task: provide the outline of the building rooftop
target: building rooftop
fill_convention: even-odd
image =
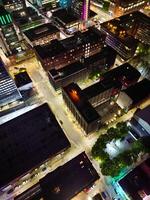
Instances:
[[[133,104],[137,104],[138,103],[146,98],[148,98],[150,94],[150,81],[146,79],[143,79],[143,80],[131,86],[124,90],[123,91],[133,100]]]
[[[121,86],[119,82],[114,80],[103,80],[101,81],[100,81],[82,90],[87,100],[91,99],[91,98],[96,96],[105,91],[111,88],[120,88]]]
[[[32,81],[27,72],[25,71],[26,72],[21,72],[15,75],[15,82],[18,88],[32,82]]]
[[[53,12],[53,16],[60,22],[64,25],[65,25],[79,21],[78,18],[73,15],[71,10],[68,10],[68,11],[65,9],[59,9]]]
[[[137,117],[142,119],[150,125],[150,105],[142,109],[138,110],[137,111],[136,113],[135,111],[135,116],[137,116]]]
[[[55,81],[64,79],[65,78],[75,73],[85,69],[86,67],[85,65],[78,61],[78,62],[73,63],[68,65],[67,66],[57,70],[58,69],[53,69],[49,71],[50,76],[52,76]]]
[[[99,176],[96,171],[92,165],[92,164],[84,152],[83,152],[62,166],[59,167],[54,171],[50,173],[42,179],[40,180],[40,184],[42,189],[42,193],[44,198],[44,200],[68,200],[72,198],[80,192],[87,187],[91,185],[97,180],[99,179]]]
[[[64,39],[66,40],[61,40],[61,42],[66,49],[70,49],[78,47],[76,46],[81,46],[88,43],[97,42],[104,42],[105,36],[102,32],[97,29],[93,27],[90,27],[87,31],[83,32],[76,32],[74,35],[74,36]]]
[[[81,114],[83,118],[84,118],[87,123],[89,123],[96,120],[100,118],[99,114],[97,112],[92,106],[86,99],[83,93],[83,92],[77,84],[73,83],[70,84],[63,88],[64,90],[65,91],[72,102],[76,107]]]
[[[140,77],[141,75],[139,71],[133,67],[128,63],[125,63],[121,65],[103,74],[103,78],[106,79],[116,79],[121,81],[122,82],[125,78],[125,81],[129,82],[128,83],[133,81],[135,80],[137,81]]]
[[[62,44],[56,39],[57,40],[52,40],[51,43],[44,45],[40,46],[40,45],[34,47],[38,55],[43,59],[55,56],[61,54],[62,54],[62,52],[66,51],[66,50]]]
[[[104,42],[105,35],[95,28],[93,26],[86,31],[82,33],[80,32],[75,33],[75,35],[71,37],[64,39],[60,41],[56,40],[51,41],[51,43],[43,46],[36,46],[35,49],[37,53],[38,53],[40,57],[44,59],[44,58],[51,57],[61,54],[66,51],[73,49],[75,49],[79,46],[80,46],[84,45],[88,43],[99,42]]]
[[[142,191],[148,195],[150,195],[150,158],[149,158],[137,167],[134,169],[121,180],[119,182],[120,185],[127,194],[134,200],[142,200],[144,199],[140,197],[139,192]]]
[[[32,169],[41,164],[48,159],[58,154],[63,151],[70,146],[69,142],[63,131],[59,125],[55,117],[47,104],[44,104],[20,116],[1,125],[0,126],[0,158],[1,162],[0,169],[1,174],[0,181],[0,188],[6,185],[15,179],[25,174]]]
[[[24,32],[25,36],[31,41],[33,41],[47,36],[51,34],[54,34],[60,31],[54,26],[50,23],[46,23],[48,24],[43,24],[39,26],[28,30]]]

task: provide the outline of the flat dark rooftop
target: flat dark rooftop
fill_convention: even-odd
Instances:
[[[103,80],[101,81],[100,81],[84,89],[83,92],[87,100],[92,99],[90,98],[94,97],[107,90],[113,88],[120,88],[120,86],[121,86],[119,82],[114,80]]]
[[[124,90],[125,93],[133,100],[133,104],[137,104],[138,103],[146,98],[148,98],[150,94],[150,81],[146,79],[143,79],[143,80],[131,86]]]
[[[63,79],[73,74],[75,74],[75,73],[80,71],[86,69],[86,66],[80,62],[77,62],[73,63],[69,65],[68,65],[65,67],[57,70],[55,69],[50,70],[49,72],[51,76],[52,76],[55,81]]]
[[[55,56],[61,54],[62,54],[62,52],[66,51],[66,50],[62,44],[61,45],[60,41],[56,40],[52,40],[50,44],[48,44],[41,46],[39,45],[34,47],[38,55],[43,59]]]
[[[97,112],[92,106],[86,99],[84,96],[83,92],[82,91],[79,86],[75,83],[72,83],[63,88],[64,90],[65,91],[72,102],[81,114],[83,118],[84,118],[87,123],[89,123],[96,120],[100,118],[99,114]]]
[[[51,34],[54,34],[60,31],[54,26],[50,23],[46,23],[48,24],[43,24],[39,26],[28,30],[24,32],[24,33],[29,40],[32,41],[45,37]]]
[[[126,23],[128,23],[128,20],[126,20],[127,22],[122,22],[124,21],[120,18],[116,18],[114,19],[113,19],[107,22],[102,23],[101,26],[103,31],[107,33],[113,37],[118,39],[120,41],[126,46],[129,48],[132,48],[132,46],[136,46],[138,42],[138,40],[133,37],[134,36],[128,34],[129,26],[127,30]],[[120,34],[121,31],[125,33],[124,36]],[[112,27],[113,25],[114,29]]]
[[[144,190],[143,191],[148,195],[150,195],[150,158],[144,162],[134,169],[121,180],[119,182],[120,185],[126,193],[130,195],[133,200],[142,200],[142,199],[138,193],[138,191]]]
[[[65,25],[75,22],[79,21],[78,18],[73,15],[71,10],[68,10],[68,11],[65,9],[60,9],[58,10],[57,10],[53,12],[53,16],[57,18],[63,25]]]
[[[138,80],[139,79],[141,75],[139,71],[133,67],[128,63],[125,63],[121,65],[103,74],[103,78],[106,79],[117,79],[119,80],[125,77],[128,81]]]
[[[74,36],[67,38],[63,40],[61,40],[61,42],[66,49],[78,48],[77,47],[77,46],[81,46],[87,44],[87,43],[100,42],[104,42],[105,36],[102,32],[97,29],[93,27],[90,27],[87,31],[83,32],[76,32],[74,35]]]
[[[26,173],[31,169],[39,165],[46,160],[56,155],[71,146],[69,142],[63,131],[59,125],[55,117],[47,104],[44,104],[20,116],[1,125],[0,126],[0,174],[1,172],[0,181],[0,187],[1,187],[7,184],[11,181],[20,176]]]
[[[84,44],[90,43],[103,42],[105,37],[105,35],[101,32],[95,28],[94,27],[90,27],[88,30],[82,33],[83,32],[76,32],[74,36],[64,39],[60,41],[56,40],[51,41],[51,43],[43,46],[35,46],[35,49],[37,53],[38,53],[40,57],[44,59],[45,58],[55,56],[61,54],[66,51],[73,49],[75,49],[79,46],[86,45]]]
[[[92,184],[97,180],[99,179],[99,176],[96,171],[92,165],[92,164],[84,152],[83,152],[62,166],[58,168],[54,171],[50,173],[39,182],[41,186],[44,199],[45,200],[69,200],[79,193],[80,192],[85,188]]]
[[[32,81],[27,72],[20,72],[20,73],[15,75],[15,82],[18,88],[19,87],[20,87],[32,82]]]

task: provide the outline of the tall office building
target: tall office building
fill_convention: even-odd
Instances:
[[[89,20],[88,19],[90,8],[90,0],[72,0],[71,8],[76,16],[82,20],[85,21]]]
[[[16,86],[13,80],[10,76],[6,69],[5,68],[5,67],[2,61],[0,61],[0,106],[2,106],[6,105],[10,103],[18,100],[21,99],[21,95]]]
[[[8,55],[16,51],[16,49],[20,46],[18,42],[19,39],[14,26],[11,15],[4,7],[0,6],[0,47],[6,55]]]

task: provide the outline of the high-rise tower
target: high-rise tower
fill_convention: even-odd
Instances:
[[[88,19],[90,8],[90,0],[72,0],[71,8],[76,16],[82,20],[85,21],[89,20]]]

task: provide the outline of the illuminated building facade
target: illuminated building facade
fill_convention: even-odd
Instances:
[[[90,8],[90,0],[72,0],[71,8],[75,15],[79,18],[84,21],[87,21],[89,16]]]
[[[47,45],[43,46],[37,46],[35,47],[35,51],[43,66],[46,71],[48,71],[51,69],[61,69],[61,68],[77,61],[81,59],[82,58],[86,58],[99,52],[100,52],[104,45],[105,35],[95,28],[91,27],[88,31],[82,33],[78,32],[73,36],[60,41],[56,40],[51,41],[51,43]]]
[[[18,36],[15,29],[12,19],[11,14],[5,10],[1,5],[0,7],[0,40],[2,43],[0,45],[5,54],[8,55],[12,53],[15,53],[17,48],[21,47],[20,46],[18,42]]]
[[[16,101],[20,99],[21,99],[21,95],[15,84],[15,83],[8,73],[2,61],[0,61],[0,107],[11,103]]]
[[[102,118],[99,114],[96,109],[97,107],[105,102],[109,101],[111,97],[118,94],[121,88],[121,84],[117,81],[109,80],[103,80],[88,87],[82,90],[77,84],[73,83],[71,83],[63,88],[62,91],[63,98],[67,106],[70,110],[80,125],[81,127],[85,132],[87,134],[94,131],[99,129],[101,127],[102,121],[101,123]]]
[[[135,11],[139,10],[145,7],[146,6],[148,1],[144,0],[127,0],[129,1],[123,0],[111,0],[110,5],[110,12],[111,12],[113,16],[117,17],[125,14],[131,13]]]

